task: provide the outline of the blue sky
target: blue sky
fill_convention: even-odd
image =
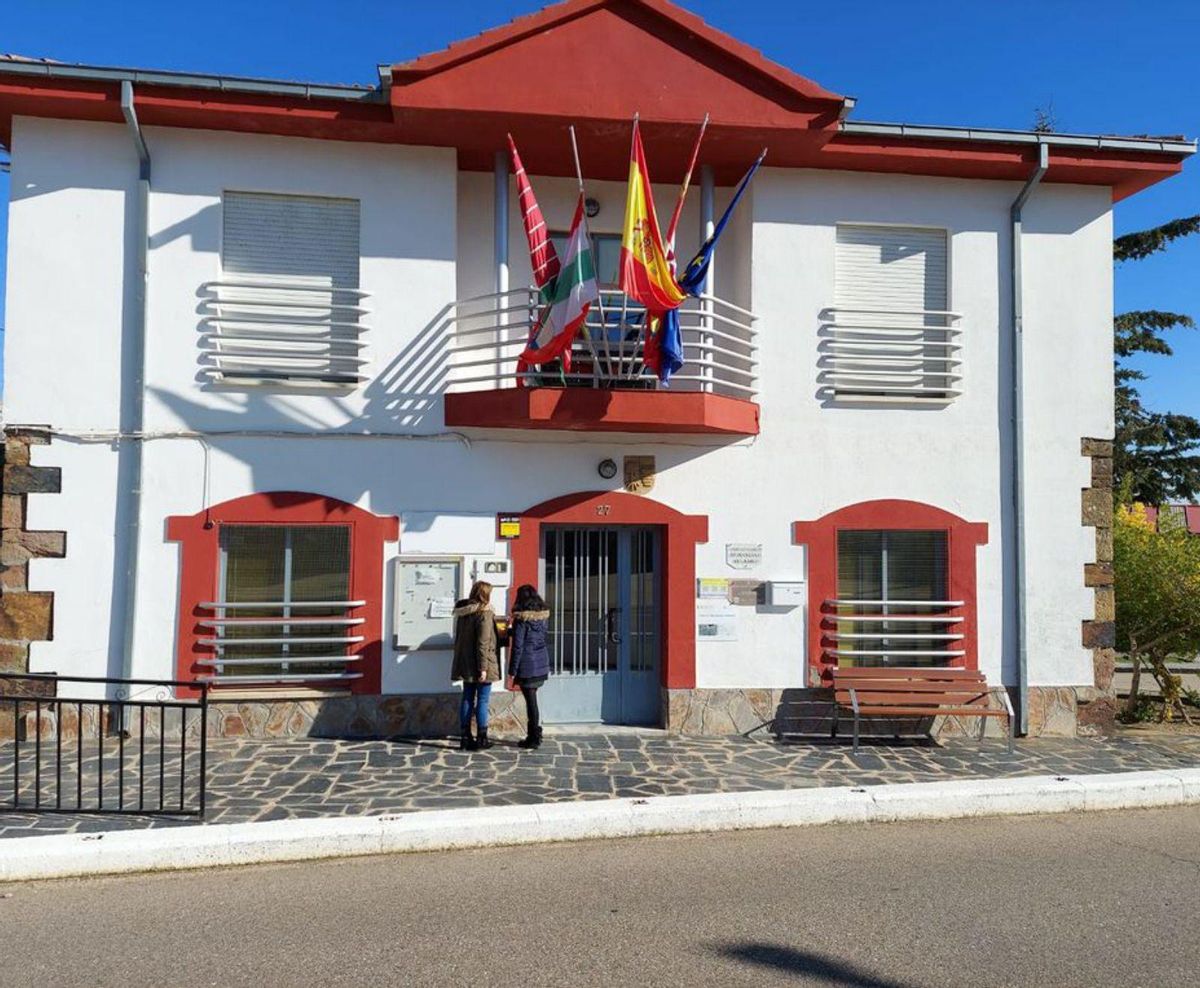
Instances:
[[[834,90],[859,97],[855,119],[1026,128],[1032,125],[1035,107],[1052,105],[1060,131],[1200,135],[1200,92],[1194,55],[1200,38],[1200,4],[1192,0],[1157,0],[1139,4],[1123,0],[911,0],[905,4],[860,0],[854,4],[800,3],[795,0],[686,0],[686,7],[782,63]],[[446,3],[363,0],[348,5],[308,0],[139,0],[5,0],[0,18],[0,51],[97,64],[185,70],[332,82],[375,83],[375,64],[402,60],[536,9],[540,0],[462,0]],[[1122,266],[1117,273],[1117,310],[1156,307],[1200,315],[1200,235],[1155,258]],[[1140,365],[1151,376],[1144,389],[1151,406],[1200,415],[1200,331],[1176,333],[1176,358],[1148,358]],[[1117,206],[1115,222],[1119,234],[1180,216],[1200,213],[1200,159],[1179,176]],[[8,201],[8,177],[0,172],[0,204]],[[4,250],[4,228],[0,225],[0,255]]]

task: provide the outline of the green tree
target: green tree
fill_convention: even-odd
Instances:
[[[1145,666],[1158,683],[1163,700],[1163,720],[1171,720],[1177,710],[1185,721],[1192,722],[1182,701],[1182,685],[1180,677],[1169,672],[1168,660],[1176,655],[1190,659],[1200,652],[1200,538],[1190,535],[1183,523],[1170,513],[1160,513],[1158,526],[1151,522],[1141,504],[1120,503],[1114,517],[1114,559],[1117,649],[1126,654],[1133,666],[1133,679],[1126,711],[1131,715],[1138,705],[1141,673]]]
[[[1114,450],[1114,471],[1116,482],[1124,484],[1135,500],[1156,505],[1172,500],[1193,500],[1200,490],[1200,420],[1191,416],[1169,412],[1154,412],[1145,407],[1137,385],[1146,376],[1125,363],[1126,359],[1140,353],[1170,356],[1173,351],[1165,336],[1175,329],[1195,329],[1196,323],[1189,315],[1155,310],[1125,312],[1114,317],[1115,393],[1116,428]],[[1173,241],[1200,231],[1200,215],[1174,220],[1161,226],[1125,235],[1114,239],[1114,259],[1118,262],[1144,259],[1168,247]]]

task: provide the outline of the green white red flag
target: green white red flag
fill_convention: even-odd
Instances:
[[[557,359],[561,361],[564,372],[569,370],[571,346],[585,322],[591,305],[600,297],[590,236],[587,227],[584,195],[581,190],[557,275],[553,280],[539,286],[541,307],[538,319],[530,334],[526,349],[519,358],[517,370],[520,379],[529,367]]]

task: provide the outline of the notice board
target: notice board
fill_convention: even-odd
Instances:
[[[461,595],[463,566],[463,557],[401,557],[396,560],[394,587],[394,635],[396,648],[411,650],[452,648],[453,644],[453,608]]]

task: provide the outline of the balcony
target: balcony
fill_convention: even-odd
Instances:
[[[963,613],[950,613],[963,607],[964,601],[827,599],[821,616],[822,640],[826,661],[842,667],[877,666],[947,666],[966,656]]]
[[[291,280],[237,281],[224,280],[205,283],[201,288],[200,335],[202,373],[213,383],[236,387],[270,387],[282,390],[302,389],[351,390],[367,379],[361,370],[368,363],[360,335],[366,328],[360,320],[370,311],[361,304],[369,294],[356,288],[334,287]]]
[[[571,351],[571,369],[566,374],[558,364],[541,366],[521,375],[516,366],[538,314],[536,291],[527,288],[459,300],[452,314],[445,420],[450,427],[747,435],[757,434],[755,315],[714,295],[687,299],[679,312],[685,364],[664,388],[644,364],[645,310],[617,289],[603,289]]]
[[[197,644],[214,651],[212,656],[198,659],[197,664],[209,670],[196,679],[218,686],[268,686],[290,684],[335,685],[350,682],[364,675],[353,667],[362,657],[347,650],[364,642],[365,636],[356,632],[366,621],[352,612],[366,604],[363,600],[349,601],[272,602],[205,602],[199,606],[215,615],[196,622],[204,631]]]
[[[944,405],[958,397],[961,393],[961,314],[947,311],[831,307],[824,310],[818,349],[818,377],[821,397],[829,401],[874,404],[910,403]]]

